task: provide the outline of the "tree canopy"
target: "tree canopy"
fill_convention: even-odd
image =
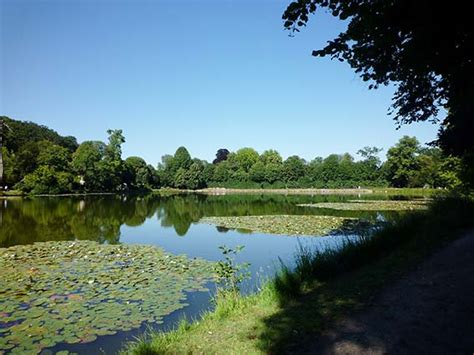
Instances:
[[[84,141],[73,151],[60,144],[61,138],[28,141],[20,135],[21,144],[14,149],[3,147],[6,179],[9,185],[30,193],[41,194],[81,192],[111,192],[142,191],[162,187],[169,187],[194,190],[209,187],[250,188],[352,188],[359,186],[434,187],[459,187],[462,169],[460,159],[446,154],[441,148],[422,147],[415,137],[404,137],[387,151],[387,161],[381,162],[380,148],[367,146],[357,152],[361,159],[356,159],[348,153],[331,154],[324,158],[318,157],[308,161],[296,155],[283,159],[278,151],[270,149],[260,153],[248,146],[232,152],[221,147],[216,154],[219,158],[211,163],[191,156],[185,146],[179,147],[173,155],[164,155],[156,169],[139,156],[133,156],[122,160],[122,148],[125,138],[121,130],[108,130],[109,137],[107,143],[99,141]],[[45,127],[46,132],[53,132]]]
[[[228,149],[224,148],[220,148],[222,149],[218,149],[218,150],[216,153],[216,157],[213,161],[213,164],[217,164],[222,161],[227,160],[229,153],[230,153]]]
[[[318,8],[325,8],[334,16],[348,23],[347,29],[329,41],[324,48],[313,51],[313,55],[321,57],[327,56],[346,62],[366,81],[370,82],[369,89],[392,83],[397,84],[397,90],[394,95],[391,112],[399,124],[430,120],[438,123],[441,109],[447,113],[442,119],[438,137],[438,143],[444,151],[464,158],[466,167],[472,166],[474,159],[473,139],[474,95],[474,29],[469,3],[465,2],[442,6],[427,0],[412,1],[408,0],[387,1],[383,0],[299,0],[290,3],[283,15],[284,27],[294,33],[307,24],[310,15],[316,12]]]
[[[24,191],[39,194],[43,193],[48,194],[78,192],[111,192],[127,190],[142,190],[158,187],[158,181],[155,168],[138,157],[133,157],[123,160],[121,147],[125,140],[122,130],[108,130],[108,143],[97,141],[86,141],[78,145],[75,137],[63,137],[50,128],[33,123],[14,120],[0,115],[0,122],[8,124],[9,130],[3,130],[4,145],[1,149],[0,162],[4,159],[5,181],[9,187],[13,186]]]

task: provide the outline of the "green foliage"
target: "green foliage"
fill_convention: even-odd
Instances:
[[[16,183],[15,182],[19,180],[17,175],[18,173],[17,169],[15,169],[16,163],[16,157],[15,155],[10,153],[6,148],[7,147],[2,147],[2,152],[4,168],[4,178],[3,183],[8,186],[12,186]]]
[[[196,181],[197,167],[195,165],[192,172],[188,173],[188,171],[192,165],[193,161],[188,151],[185,147],[181,146],[175,152],[174,156],[166,155],[162,157],[162,162],[158,168],[158,174],[161,182],[164,186],[187,189],[189,185],[196,186],[200,186],[199,182]],[[199,169],[200,173],[203,169]],[[201,180],[199,176],[197,180]],[[189,182],[190,178],[193,182]]]
[[[232,156],[237,166],[237,169],[247,173],[249,172],[251,167],[259,160],[259,155],[257,151],[256,151],[252,148],[242,148],[238,150],[234,153],[236,154]]]
[[[68,169],[71,157],[70,152],[65,148],[54,144],[48,141],[42,141],[38,144],[39,148],[39,152],[37,158],[37,164],[40,166],[48,166],[56,170],[61,171],[65,171]]]
[[[74,344],[92,342],[99,336],[110,335],[140,327],[144,321],[160,323],[163,317],[185,306],[181,301],[186,299],[184,291],[206,291],[204,284],[212,279],[212,264],[203,260],[170,255],[155,247],[147,246],[102,245],[89,241],[58,242],[50,241],[0,249],[0,266],[3,272],[2,285],[6,286],[0,301],[2,312],[2,337],[0,343],[0,351],[11,349],[13,353],[36,353],[60,343]],[[43,328],[44,323],[48,326],[48,331]]]
[[[193,162],[189,168],[186,172],[185,177],[185,185],[187,189],[196,189],[201,188],[205,186],[205,183],[203,179],[203,173],[204,167],[202,163],[198,162]]]
[[[37,167],[37,159],[39,152],[38,142],[26,142],[16,153],[12,150],[11,154],[14,158],[14,164],[13,169],[14,173],[17,178],[16,182],[22,179],[26,175],[34,171]]]
[[[283,160],[280,154],[275,150],[269,149],[271,150],[268,150],[264,151],[260,157],[261,162],[265,165],[272,164],[282,164]]]
[[[178,148],[174,155],[173,164],[173,169],[176,171],[180,169],[188,169],[192,163],[192,160],[190,155],[188,151],[184,146]]]
[[[282,179],[282,175],[283,165],[280,163],[269,163],[265,165],[264,176],[265,177],[265,181],[271,184],[275,183],[276,182],[281,179]]]
[[[254,181],[255,182],[263,182],[266,180],[265,173],[265,166],[263,162],[259,161],[258,161],[250,168],[249,175],[250,180]]]
[[[306,172],[306,162],[301,158],[297,156],[291,156],[285,160],[283,164],[282,173],[283,174],[282,179],[287,182],[296,181],[300,178],[304,176]]]
[[[16,121],[2,116],[2,120],[6,122],[10,128],[5,135],[6,144],[2,149],[2,156],[5,163],[5,178],[7,184],[13,185],[25,192],[36,194],[48,193],[52,194],[78,192],[110,192],[121,191],[126,188],[133,189],[150,189],[158,186],[159,178],[154,168],[146,164],[143,159],[135,157],[128,160],[128,164],[123,161],[121,156],[122,152],[121,147],[125,140],[122,130],[108,130],[108,144],[97,141],[87,141],[78,146],[75,137],[63,137],[48,128],[29,122]]]
[[[222,148],[218,150],[216,154],[216,158],[213,160],[212,164],[217,164],[223,161],[227,160],[229,153],[230,153],[228,149]]]
[[[174,155],[164,155],[161,162],[156,169],[139,157],[122,158],[122,145],[125,141],[122,130],[108,130],[108,144],[97,141],[86,141],[78,146],[73,144],[75,139],[60,136],[44,127],[10,121],[31,140],[19,136],[20,145],[14,144],[15,150],[9,149],[8,145],[2,148],[5,176],[4,181],[11,186],[17,184],[17,188],[25,192],[37,193],[90,192],[117,192],[131,190],[148,190],[159,187],[167,187],[193,190],[208,187],[247,188],[353,188],[359,186],[385,186],[389,184],[396,187],[437,187],[460,188],[462,179],[467,180],[474,174],[466,160],[448,156],[438,148],[421,148],[416,138],[404,137],[387,152],[388,161],[382,164],[378,155],[382,149],[375,147],[365,147],[358,151],[362,159],[356,162],[350,154],[332,154],[324,158],[318,157],[309,162],[295,155],[284,160],[276,150],[267,150],[260,154],[252,148],[243,148],[231,153],[226,149],[219,149],[212,164],[192,157],[183,145],[177,149]]]
[[[418,158],[420,151],[419,141],[414,137],[403,136],[395,146],[389,149],[387,155],[386,170],[388,179],[394,187],[412,187],[416,186],[415,173],[420,167],[420,161]]]
[[[231,349],[237,353],[253,354],[262,353],[290,353],[301,352],[301,341],[307,337],[310,342],[335,321],[369,302],[385,285],[399,278],[401,274],[413,269],[419,262],[448,241],[458,238],[468,228],[473,228],[474,205],[472,201],[453,199],[444,199],[434,203],[429,210],[420,213],[410,214],[378,231],[370,237],[345,242],[337,248],[329,247],[319,251],[306,247],[301,247],[295,256],[295,268],[282,265],[282,269],[273,279],[261,286],[258,292],[243,296],[217,298],[216,309],[205,313],[197,322],[183,324],[178,329],[167,332],[154,333],[127,348],[127,353],[135,354],[192,353],[220,353],[224,349]]]
[[[378,155],[382,150],[381,148],[365,146],[356,153],[364,159],[358,163],[357,174],[363,180],[369,181],[373,180],[377,180],[381,179],[381,174],[380,169],[381,165],[381,161]]]
[[[239,168],[238,170],[233,172],[231,175],[231,179],[238,182],[247,182],[250,180],[250,176],[248,172],[246,172],[243,168]]]
[[[200,223],[207,223],[226,228],[242,230],[253,232],[271,234],[277,234],[291,236],[299,236],[303,235],[310,236],[321,236],[335,234],[355,233],[367,227],[368,223],[351,218],[331,216],[307,215],[250,215],[248,216],[210,217],[205,217],[200,219]],[[300,204],[300,206],[310,206],[306,204]]]
[[[65,137],[60,135],[56,132],[44,126],[36,124],[32,122],[20,121],[14,120],[5,116],[1,116],[10,129],[5,131],[5,145],[10,152],[18,152],[22,147],[28,143],[36,143],[42,141],[48,141],[68,149],[68,151],[73,152],[78,146],[76,139],[69,136]]]
[[[350,200],[346,202],[327,202],[304,204],[300,204],[297,206],[308,207],[340,210],[357,211],[357,210],[364,211],[401,211],[408,210],[425,209],[430,201],[431,200]]]
[[[230,176],[230,172],[229,163],[227,162],[222,162],[218,164],[217,164],[216,168],[215,168],[213,180],[219,182],[224,182],[228,181]]]
[[[51,167],[50,166],[42,165],[33,172],[25,176],[25,178],[17,185],[21,190],[28,193],[37,194],[57,194],[71,192],[73,189],[74,176],[68,172],[58,171]]]
[[[71,166],[74,173],[79,176],[82,182],[82,189],[85,191],[100,191],[103,187],[103,183],[100,162],[104,159],[106,146],[103,142],[95,141],[87,141],[82,143],[74,153],[73,152]]]
[[[150,189],[157,185],[157,175],[155,170],[152,165],[148,165],[143,158],[137,157],[131,157],[127,158],[124,163],[124,181],[128,187],[132,189],[145,190]]]
[[[238,264],[235,260],[235,256],[243,250],[244,246],[237,246],[233,249],[224,245],[219,247],[225,259],[215,263],[214,270],[217,277],[217,281],[222,291],[239,292],[239,286],[242,282],[250,277],[250,273],[247,271],[250,265],[249,263]]]
[[[214,180],[215,173],[216,169],[216,165],[212,164],[208,164],[207,162],[203,162],[204,165],[202,173],[202,179],[204,184],[206,184],[206,183]]]
[[[391,112],[399,124],[430,120],[437,123],[440,109],[446,114],[441,123],[437,143],[446,154],[461,158],[463,180],[467,187],[474,187],[474,141],[471,136],[474,129],[474,62],[472,58],[472,44],[474,40],[474,32],[468,3],[460,3],[455,6],[434,6],[428,1],[375,1],[370,2],[351,0],[298,0],[291,3],[283,14],[284,27],[294,33],[307,24],[310,15],[320,8],[327,8],[329,13],[347,23],[347,28],[327,43],[324,48],[313,51],[313,55],[346,61],[364,81],[370,81],[369,89],[376,88],[382,85],[395,84],[397,88],[392,100],[393,104]],[[396,177],[396,184],[407,184],[407,176]],[[440,23],[455,23],[451,26],[444,26],[442,31],[439,30]],[[403,17],[399,14],[410,14]]]
[[[161,158],[161,163],[158,164],[157,174],[162,185],[167,187],[171,187],[173,186],[173,182],[175,171],[172,169],[174,158],[172,155],[166,154],[168,155],[163,155]]]
[[[122,133],[122,130],[114,130],[110,129],[106,131],[109,135],[108,140],[109,142],[105,149],[105,159],[112,161],[120,161],[122,152],[121,149],[121,145],[125,142],[125,138]]]
[[[121,145],[125,142],[125,138],[122,133],[122,130],[109,130],[106,132],[109,134],[108,143],[105,149],[104,159],[99,163],[103,186],[106,191],[114,191],[121,190],[123,181],[124,167],[123,161],[121,158],[122,151],[121,150]]]
[[[370,235],[354,240],[347,239],[337,248],[330,248],[326,250],[312,250],[302,247],[296,256],[296,268],[290,272],[288,268],[275,278],[275,284],[283,302],[289,297],[297,295],[301,289],[316,281],[325,281],[333,278],[341,273],[353,271],[404,246],[408,243],[412,243],[410,247],[420,253],[420,250],[428,250],[445,242],[448,236],[452,238],[465,229],[473,224],[471,215],[474,211],[474,205],[473,200],[451,196],[442,198],[436,199],[429,205],[429,209],[421,212],[408,214],[399,219],[387,224]],[[286,282],[296,280],[297,288],[294,282]],[[289,272],[291,277],[287,277]]]
[[[357,162],[350,154],[331,154],[325,158],[317,157],[308,163],[303,159],[295,155],[290,157],[284,161],[276,150],[267,150],[260,155],[252,148],[243,148],[235,152],[226,153],[226,159],[212,165],[195,159],[191,161],[199,162],[200,166],[184,168],[176,169],[175,156],[163,156],[163,162],[159,167],[160,182],[165,186],[186,189],[196,189],[204,187],[248,188],[352,188],[362,186],[387,186],[390,181],[391,186],[430,187],[458,187],[461,168],[453,164],[445,164],[446,171],[442,173],[443,162],[451,158],[445,155],[437,148],[421,148],[416,138],[404,137],[396,145],[389,150],[387,162],[382,164],[378,155],[382,149],[367,146],[357,152],[363,158]],[[189,162],[190,158],[185,148],[181,147],[182,161]],[[448,171],[451,167],[456,171]]]

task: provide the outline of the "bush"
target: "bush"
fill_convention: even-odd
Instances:
[[[35,194],[53,194],[66,193],[73,190],[74,175],[66,172],[59,172],[48,166],[41,166],[33,172],[25,176],[23,180],[15,186],[23,192]]]

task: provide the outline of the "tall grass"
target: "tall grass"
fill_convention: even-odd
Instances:
[[[428,211],[420,211],[405,215],[394,222],[385,225],[372,234],[364,236],[358,239],[346,239],[336,248],[331,248],[323,250],[312,250],[308,247],[300,246],[296,256],[296,266],[292,271],[284,264],[274,280],[274,285],[282,300],[296,296],[302,292],[305,287],[310,287],[313,281],[326,281],[336,277],[340,274],[354,270],[386,255],[403,246],[411,248],[422,248],[428,250],[454,237],[458,230],[472,226],[474,222],[474,202],[468,198],[448,197],[434,199]]]
[[[435,199],[428,210],[404,215],[394,222],[385,226],[371,234],[358,239],[347,239],[340,244],[338,248],[329,248],[322,251],[300,246],[296,254],[295,267],[291,268],[283,264],[277,275],[262,286],[261,290],[255,294],[243,296],[235,292],[218,292],[215,301],[215,310],[204,314],[201,319],[191,323],[183,321],[173,331],[165,333],[156,333],[129,345],[123,352],[137,354],[188,353],[200,353],[233,351],[237,348],[245,352],[257,349],[246,344],[253,342],[252,338],[231,335],[243,328],[250,329],[253,334],[265,321],[256,312],[260,310],[268,317],[272,312],[278,312],[288,301],[299,299],[299,295],[317,285],[328,281],[335,280],[340,276],[362,268],[370,268],[373,263],[396,258],[398,262],[393,264],[386,263],[384,267],[400,268],[404,261],[400,262],[399,257],[405,258],[409,261],[417,260],[429,254],[434,249],[459,236],[461,231],[474,226],[474,201],[464,198],[446,197]],[[228,332],[223,335],[214,337],[212,345],[203,343],[203,339],[209,333]],[[326,304],[327,308],[337,312],[338,307],[331,308]],[[381,279],[387,274],[374,274]],[[213,346],[212,351],[207,351],[209,346]]]

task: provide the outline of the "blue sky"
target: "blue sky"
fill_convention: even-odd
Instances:
[[[344,24],[323,12],[311,18],[309,26],[293,39],[283,29],[281,15],[289,1],[263,0],[200,0],[133,1],[107,0],[0,0],[1,31],[0,114],[46,125],[65,135],[74,135],[80,140],[106,140],[106,129],[122,128],[127,141],[123,148],[124,156],[138,155],[155,165],[165,153],[173,153],[179,145],[185,145],[193,156],[212,161],[217,148],[235,150],[248,145],[260,151],[271,148],[276,149],[285,157],[295,154],[309,160],[317,156],[347,152],[354,154],[360,148],[367,145],[382,147],[386,150],[405,134],[417,136],[422,143],[435,139],[437,127],[428,123],[406,126],[397,131],[394,122],[386,115],[393,91],[390,87],[371,92],[346,63],[311,57],[311,51],[321,46],[344,28]]]

